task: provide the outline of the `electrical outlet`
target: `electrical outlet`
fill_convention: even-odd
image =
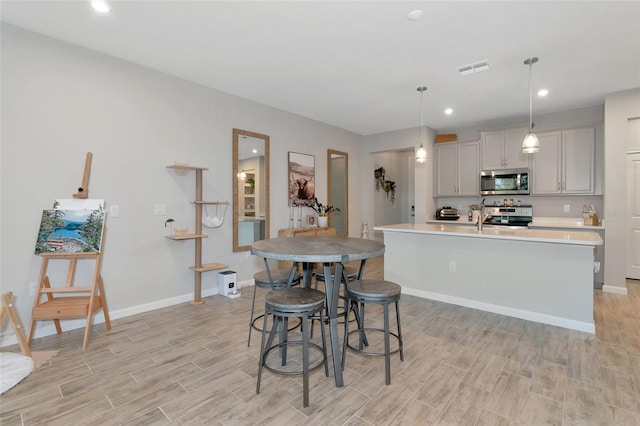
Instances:
[[[565,213],[569,213],[570,211],[570,206],[571,205],[568,204],[564,205],[564,211]]]
[[[450,261],[449,264],[449,271],[452,272],[456,272],[456,262],[452,261]]]
[[[113,218],[119,217],[119,206],[117,205],[111,205],[110,208],[110,216]]]
[[[594,261],[594,273],[599,273],[600,269],[600,262],[596,261],[595,263]]]
[[[35,296],[36,291],[37,287],[37,283],[33,282],[32,282],[30,283],[29,284],[29,292],[30,296]]]
[[[166,205],[162,204],[157,204],[159,205],[154,205],[154,215],[158,216],[162,216],[166,215]]]

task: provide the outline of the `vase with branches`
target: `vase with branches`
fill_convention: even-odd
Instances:
[[[313,202],[314,203],[309,206],[318,214],[319,217],[325,217],[329,215],[330,213],[335,212],[341,212],[341,211],[338,207],[327,205],[325,205],[319,202],[317,198],[314,198]]]
[[[313,203],[309,205],[318,215],[318,226],[322,227],[326,227],[328,223],[328,217],[331,213],[336,212],[342,212],[339,208],[335,206],[327,205],[320,203],[317,198],[314,198]]]

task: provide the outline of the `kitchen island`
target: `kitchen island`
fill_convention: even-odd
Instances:
[[[593,318],[593,282],[594,248],[602,244],[602,238],[595,232],[526,229],[484,229],[480,232],[474,227],[445,224],[401,224],[375,227],[375,231],[383,231],[386,249],[384,263],[385,279],[396,282],[402,286],[403,293],[557,326],[593,333],[595,329]]]

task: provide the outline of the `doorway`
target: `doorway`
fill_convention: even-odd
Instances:
[[[633,279],[640,279],[640,152],[632,152],[627,155],[627,189],[628,193],[627,197],[628,209],[627,231],[628,239],[627,262],[627,270],[626,277]]]
[[[384,180],[391,182],[386,188],[382,185],[373,190],[374,209],[373,214],[373,226],[380,226],[403,223],[414,223],[413,208],[415,204],[415,148],[387,151],[372,153],[372,162],[375,170],[382,167],[385,172]]]

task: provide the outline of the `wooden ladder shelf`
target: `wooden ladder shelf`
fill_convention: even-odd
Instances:
[[[193,305],[200,305],[204,303],[202,299],[202,273],[205,272],[227,268],[228,265],[221,263],[202,263],[202,239],[209,237],[204,233],[202,228],[203,206],[208,205],[229,205],[228,201],[207,201],[203,200],[203,172],[209,168],[196,166],[180,165],[171,165],[166,167],[173,170],[179,175],[184,175],[191,171],[195,171],[195,198],[194,202],[195,206],[195,233],[191,234],[169,235],[165,237],[172,240],[195,240],[195,265],[189,268],[194,271],[194,300],[190,303]]]

